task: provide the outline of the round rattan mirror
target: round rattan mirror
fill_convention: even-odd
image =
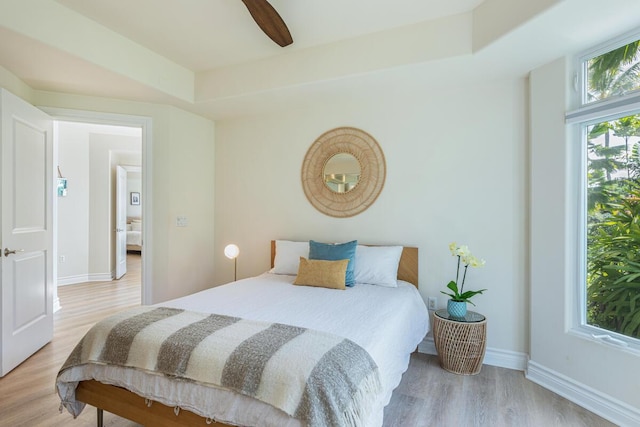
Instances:
[[[327,215],[335,217],[350,217],[358,214],[367,209],[376,200],[383,188],[386,175],[386,167],[384,155],[376,140],[369,134],[359,129],[348,127],[341,127],[326,132],[316,139],[307,152],[302,167],[302,183],[305,194],[312,205],[321,212]],[[341,177],[352,174],[350,171],[329,171],[327,165],[330,161],[335,162],[335,158],[349,158],[354,157],[359,167],[359,173],[355,184],[348,187],[348,191],[336,191],[335,182],[336,176]]]

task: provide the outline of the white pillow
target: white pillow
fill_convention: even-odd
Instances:
[[[354,274],[356,284],[369,284],[387,287],[397,287],[397,275],[399,263],[402,252],[402,246],[368,246],[358,245],[356,249]]]
[[[276,240],[276,253],[274,261],[274,268],[270,271],[276,274],[297,275],[299,267],[300,257],[309,258],[309,241],[299,242],[280,240]]]
[[[132,231],[132,224],[127,224],[126,227],[126,231]]]
[[[131,226],[131,230],[134,231],[141,231],[142,223],[140,222],[132,222]]]

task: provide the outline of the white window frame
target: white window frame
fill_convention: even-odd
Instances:
[[[593,58],[623,46],[640,39],[640,30],[634,30],[617,37],[583,53],[577,57],[576,66],[577,73],[575,81],[576,89],[580,93],[579,103],[582,107],[589,106],[606,104],[614,100],[634,95],[640,95],[640,89],[633,90],[621,96],[595,101],[587,103],[587,61]]]
[[[588,126],[640,113],[640,90],[635,90],[623,95],[593,102],[587,103],[587,61],[595,57],[640,39],[640,31],[636,30],[589,50],[576,58],[574,83],[576,83],[574,105],[579,104],[578,108],[566,114],[565,119],[570,128],[570,158],[575,159],[569,168],[570,173],[569,186],[574,192],[567,193],[579,195],[572,200],[574,217],[578,219],[573,230],[577,249],[571,258],[575,259],[575,271],[569,272],[575,284],[574,291],[569,298],[572,307],[569,319],[568,333],[587,339],[599,341],[603,344],[636,354],[640,354],[640,339],[635,338],[587,324],[586,314],[587,298],[586,275],[587,240],[586,230],[587,212],[587,182],[586,178],[587,162],[587,154],[586,139]]]

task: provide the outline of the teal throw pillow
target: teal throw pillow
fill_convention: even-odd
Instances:
[[[357,246],[357,240],[338,244],[322,243],[311,240],[309,242],[309,259],[333,261],[347,259],[349,260],[345,278],[345,285],[350,287],[355,284],[354,268],[355,266],[355,254]]]

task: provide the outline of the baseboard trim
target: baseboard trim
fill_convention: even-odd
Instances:
[[[58,286],[63,286],[76,284],[81,283],[90,282],[109,281],[113,280],[113,275],[109,273],[98,273],[96,274],[91,274],[81,275],[62,277],[58,278],[57,282]]]
[[[523,353],[492,348],[486,348],[483,364],[517,370],[524,371],[526,370],[528,359],[528,354]],[[427,336],[418,347],[419,352],[427,354],[437,355],[437,353],[433,337]]]
[[[533,361],[529,361],[525,373],[526,378],[581,406],[590,411],[622,427],[631,427],[640,425],[640,409],[633,407],[610,396],[574,380],[562,374],[547,368]]]
[[[75,284],[80,283],[87,282],[89,281],[88,277],[90,277],[87,275],[77,275],[75,276],[59,277],[57,281],[58,286],[63,286]]]
[[[112,273],[102,273],[90,274],[88,280],[90,282],[108,281],[112,281],[115,277],[114,272],[110,272]]]

